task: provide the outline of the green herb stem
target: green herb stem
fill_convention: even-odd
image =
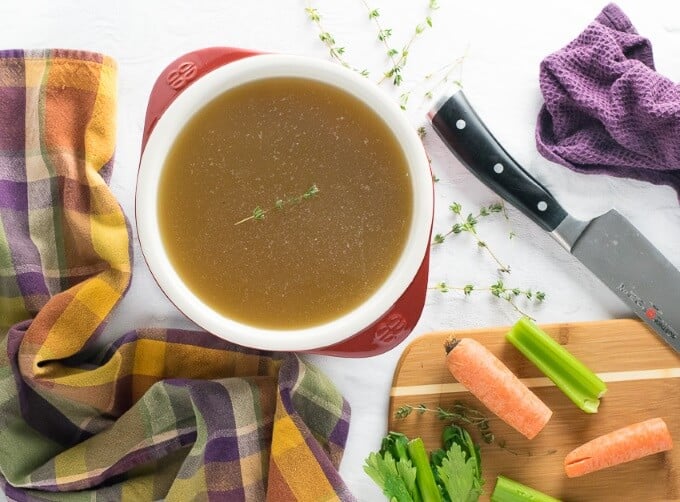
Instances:
[[[297,204],[314,197],[320,192],[316,184],[312,184],[302,195],[285,199],[277,199],[272,207],[264,209],[260,206],[256,206],[252,211],[251,215],[240,220],[233,224],[236,226],[250,220],[257,221],[264,220],[266,213],[267,213],[273,210],[281,210],[286,206]]]
[[[411,47],[414,42],[428,27],[432,28],[432,20],[428,12],[424,22],[417,24],[412,33],[411,37],[399,52],[392,49],[388,48],[388,52],[392,58],[393,64],[392,68],[383,74],[383,76],[378,82],[380,85],[386,78],[392,78],[394,86],[398,86],[402,83],[403,79],[401,74],[407,62]],[[430,12],[438,8],[436,2],[430,2],[428,9]],[[399,53],[399,58],[394,62],[394,56]]]
[[[483,439],[488,445],[494,442],[494,436],[489,427],[488,419],[483,413],[475,409],[457,401],[449,411],[440,407],[433,409],[429,408],[422,404],[416,406],[408,405],[404,405],[397,409],[395,413],[396,418],[403,419],[407,417],[415,410],[418,414],[433,413],[441,420],[449,421],[454,424],[459,425],[471,425],[476,427],[479,431]]]
[[[391,35],[391,30],[385,30],[382,26],[380,19],[380,14],[379,9],[371,8],[366,0],[361,0],[368,12],[368,16],[375,24],[378,30],[378,39],[382,42],[386,49],[388,58],[389,58],[394,66],[397,66],[397,61],[394,56],[398,52],[388,44],[388,40]]]
[[[491,502],[560,502],[559,500],[545,494],[501,475],[499,475],[493,492],[491,496]]]
[[[600,403],[600,399],[605,393],[607,388],[605,383],[579,360],[542,330],[530,320],[526,318],[522,318],[510,329],[505,338],[532,362],[561,390],[581,409],[587,413],[596,413]]]
[[[384,81],[389,78],[395,86],[400,86],[403,81],[402,72],[407,62],[411,46],[419,35],[423,33],[428,27],[432,28],[432,22],[431,13],[439,7],[436,0],[430,0],[428,4],[428,13],[423,22],[416,25],[409,40],[399,51],[388,43],[388,39],[392,36],[392,28],[384,28],[380,20],[380,13],[378,9],[371,8],[366,0],[361,0],[368,13],[368,17],[374,22],[378,30],[378,39],[385,46],[387,55],[390,60],[392,66],[388,70],[384,72],[382,78],[377,82],[379,86]],[[404,93],[400,98],[402,108],[405,109],[408,99],[409,93]]]
[[[384,455],[385,453],[389,451],[395,460],[409,459],[407,449],[408,443],[408,439],[404,434],[390,431],[383,439],[381,446],[380,453]]]
[[[310,21],[315,24],[319,32],[319,38],[324,44],[328,48],[330,56],[343,66],[356,72],[363,76],[368,76],[369,73],[367,69],[360,70],[348,63],[344,57],[345,51],[345,47],[338,46],[337,42],[333,36],[325,27],[322,22],[322,17],[318,10],[311,6],[310,0],[306,0],[305,12]]]
[[[460,68],[458,78],[455,83],[458,87],[462,87],[462,65],[467,56],[468,49],[466,49],[463,55],[453,60],[436,70],[430,73],[425,76],[425,81],[432,81],[433,77],[443,74],[443,76],[430,88],[430,92],[436,91],[439,87],[448,82],[451,77],[451,75],[455,69]]]
[[[543,291],[533,291],[529,289],[523,289],[515,287],[506,287],[502,280],[498,280],[497,282],[488,287],[478,287],[472,284],[467,284],[463,286],[450,286],[445,282],[439,282],[427,289],[439,291],[441,293],[447,293],[451,291],[459,291],[463,292],[465,296],[470,296],[473,292],[480,291],[485,291],[489,292],[496,297],[504,300],[510,304],[516,312],[525,317],[530,318],[530,316],[521,310],[515,302],[515,298],[524,297],[529,300],[533,300],[537,302],[545,301],[546,295]]]
[[[481,240],[476,231],[473,228],[470,233],[471,233],[477,242],[478,246],[488,252],[489,256],[498,264],[498,271],[502,273],[510,273],[510,266],[504,264],[488,246],[485,241]]]
[[[422,88],[425,84],[430,84],[429,88],[423,92],[422,96],[423,98],[420,105],[421,106],[427,101],[432,100],[434,96],[439,94],[439,89],[451,80],[451,76],[456,69],[459,68],[458,79],[451,81],[457,88],[462,88],[462,69],[465,56],[462,56],[433,72],[425,76],[421,83],[417,85],[409,91],[411,93],[418,89]],[[433,77],[442,74],[444,75],[433,84],[431,84]]]
[[[456,216],[460,221],[454,224],[449,231],[443,234],[439,233],[435,235],[433,240],[432,245],[442,244],[449,235],[457,235],[464,232],[471,234],[477,242],[478,247],[485,249],[488,254],[497,264],[501,273],[510,273],[510,269],[509,265],[505,265],[479,236],[476,229],[480,219],[495,213],[501,213],[504,209],[503,203],[494,203],[487,206],[483,206],[477,215],[470,213],[463,220],[462,215],[462,207],[459,203],[455,202],[448,207]]]
[[[449,81],[449,79],[454,70],[460,65],[461,71],[463,59],[462,57],[427,75],[417,84],[413,86],[407,91],[403,93],[399,96],[399,104],[402,109],[406,109],[406,107],[412,94],[414,94],[417,90],[422,89],[425,85],[430,83],[433,76],[437,75],[446,70],[446,74],[435,84],[428,89],[423,94],[423,99],[420,106],[427,100],[433,99],[435,92],[437,92],[440,86]],[[462,87],[461,78],[459,75],[459,79],[453,82],[459,87]]]

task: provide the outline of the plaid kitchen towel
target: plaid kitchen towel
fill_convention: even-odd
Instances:
[[[9,500],[274,500],[353,500],[337,472],[349,428],[349,405],[320,371],[291,354],[272,355],[234,346],[205,333],[163,329],[140,330],[126,334],[105,350],[97,351],[96,341],[106,318],[128,288],[131,277],[130,236],[123,213],[106,184],[112,169],[115,137],[116,69],[112,59],[83,51],[0,51],[0,360],[0,481]]]

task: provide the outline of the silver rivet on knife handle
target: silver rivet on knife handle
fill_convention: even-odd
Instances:
[[[508,202],[523,212],[546,231],[550,232],[556,229],[567,215],[566,211],[545,187],[518,164],[516,160],[504,149],[479,117],[460,89],[454,89],[452,93],[446,94],[437,100],[435,105],[428,113],[434,129],[462,164],[471,171],[474,175]]]

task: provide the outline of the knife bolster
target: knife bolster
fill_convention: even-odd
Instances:
[[[570,252],[576,242],[591,221],[585,221],[579,220],[567,213],[566,217],[562,221],[550,234],[554,239],[568,251]]]

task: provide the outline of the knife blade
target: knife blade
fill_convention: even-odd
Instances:
[[[486,185],[548,232],[614,293],[662,339],[680,353],[680,271],[667,259],[623,216],[614,209],[589,221],[577,220],[566,211],[549,191],[520,166],[500,144],[479,117],[460,89],[439,99],[428,115],[435,131],[464,166]]]

